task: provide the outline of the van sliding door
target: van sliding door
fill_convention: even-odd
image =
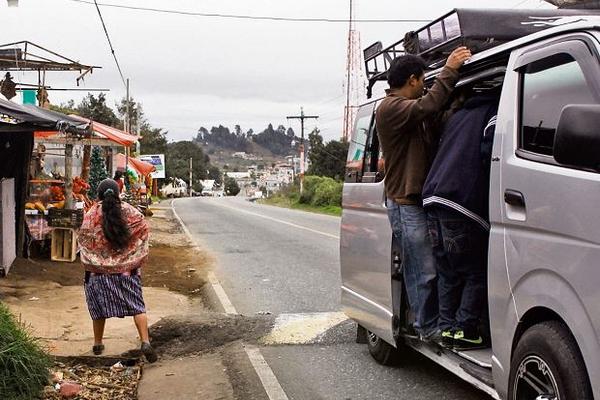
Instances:
[[[383,164],[373,116],[375,104],[371,103],[360,108],[357,115],[349,149],[343,196],[343,207],[340,250],[342,281],[342,304],[346,313],[364,327],[389,343],[394,343],[392,330],[391,257],[392,232],[389,225],[385,203],[383,175]]]

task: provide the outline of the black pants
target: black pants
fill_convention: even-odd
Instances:
[[[476,335],[481,318],[487,304],[487,258],[488,232],[474,221],[460,213],[439,207],[432,207],[428,212],[428,224],[437,263],[438,279],[439,311],[440,315],[438,325],[441,330],[460,329],[465,331],[465,335],[470,336]]]

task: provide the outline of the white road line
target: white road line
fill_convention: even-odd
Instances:
[[[208,277],[209,281],[213,288],[222,306],[227,314],[238,314],[235,308],[229,299],[222,286],[212,271],[208,271]]]
[[[174,207],[174,203],[175,199],[170,202],[171,210],[172,210],[175,217],[184,231],[188,239],[193,246],[197,248],[199,247],[191,234],[191,233],[187,227],[178,215]]]
[[[270,400],[288,400],[288,398],[270,367],[257,347],[250,345],[246,345],[245,350],[254,368],[257,373]]]
[[[315,233],[328,237],[339,240],[339,236],[320,231],[300,225],[289,222],[275,218],[252,212],[221,204],[218,204],[218,206],[230,209],[239,212],[244,213],[255,216],[270,220],[283,224]]]
[[[283,389],[279,383],[274,373],[262,355],[258,347],[244,344],[244,348],[252,365],[260,380],[266,393],[270,400],[289,400]],[[225,312],[229,314],[237,314],[237,312],[214,273],[211,270],[208,274],[209,280]],[[173,205],[174,199],[171,203],[171,208],[174,215],[180,224],[191,243],[196,247],[198,247],[191,233],[176,212]]]

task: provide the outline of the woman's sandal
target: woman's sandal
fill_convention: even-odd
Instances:
[[[153,363],[157,361],[158,357],[155,351],[149,342],[143,342],[141,346],[141,350],[146,359],[149,363]]]
[[[103,352],[105,348],[106,347],[102,344],[97,344],[99,345],[94,345],[92,349],[94,355],[101,355]]]

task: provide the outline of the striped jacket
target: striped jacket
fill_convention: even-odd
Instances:
[[[433,206],[439,206],[454,210],[473,220],[486,230],[489,230],[489,172],[491,149],[495,127],[498,104],[498,96],[477,96],[468,100],[462,109],[456,112],[448,121],[441,137],[437,153],[424,185],[423,194],[423,204],[426,209]]]

